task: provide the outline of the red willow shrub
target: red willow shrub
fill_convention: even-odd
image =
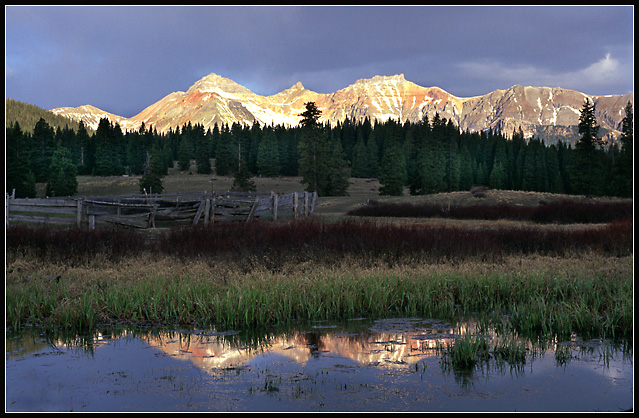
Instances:
[[[347,215],[351,216],[372,217],[407,217],[420,218],[435,217],[459,219],[472,219],[493,220],[506,219],[537,222],[538,223],[606,223],[616,219],[633,218],[633,202],[582,202],[570,200],[562,200],[536,206],[522,206],[502,204],[491,205],[483,204],[466,206],[458,205],[449,207],[433,204],[389,203],[381,203],[377,201],[370,201],[368,205],[349,211]]]
[[[6,230],[7,254],[24,251],[43,259],[59,262],[86,262],[98,255],[114,260],[129,256],[142,256],[161,254],[180,257],[185,259],[203,257],[221,261],[228,260],[251,263],[266,263],[272,267],[288,262],[314,261],[330,263],[348,256],[360,258],[362,262],[379,262],[396,263],[423,260],[461,260],[471,257],[496,259],[511,254],[531,254],[560,255],[582,251],[595,251],[616,256],[633,254],[632,220],[616,221],[604,226],[585,228],[548,227],[542,226],[470,227],[445,225],[433,226],[352,220],[331,223],[307,219],[286,222],[216,223],[211,226],[181,227],[162,232],[152,240],[146,240],[146,233],[128,229],[102,229],[94,230],[13,227]]]
[[[28,251],[39,258],[52,261],[75,262],[86,263],[98,255],[106,259],[115,260],[144,251],[145,247],[145,237],[137,231],[131,229],[111,228],[104,228],[93,230],[75,228],[61,229],[63,228],[41,227],[13,226],[6,230],[6,252],[20,253]]]
[[[560,200],[536,207],[531,217],[531,221],[542,223],[607,223],[614,220],[632,218],[633,216],[633,202],[585,202],[569,200]]]
[[[474,256],[498,258],[510,254],[533,254],[562,255],[568,252],[593,250],[616,255],[626,255],[632,252],[632,225],[625,223],[587,229],[553,228],[534,226],[480,227],[411,225],[351,220],[329,223],[311,220],[280,223],[220,224],[210,227],[176,229],[162,236],[158,245],[160,251],[187,257],[226,255],[240,260],[252,257],[268,257],[272,260],[310,260],[331,262],[347,255],[388,262],[397,262],[408,259],[458,260]]]

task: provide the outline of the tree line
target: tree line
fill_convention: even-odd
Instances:
[[[321,113],[312,102],[306,104],[299,126],[222,124],[205,130],[203,125],[188,123],[162,134],[142,124],[138,130],[123,132],[118,124],[102,118],[95,132],[90,133],[81,122],[78,128],[52,128],[42,117],[31,131],[24,131],[17,121],[6,128],[6,185],[8,193],[15,189],[16,197],[34,197],[36,182],[47,182],[47,196],[68,196],[77,193],[77,175],[109,176],[114,175],[140,175],[140,191],[162,192],[162,178],[172,166],[183,171],[190,170],[194,160],[197,174],[235,175],[235,187],[246,190],[255,189],[251,177],[301,176],[306,189],[324,196],[347,194],[349,177],[379,178],[381,195],[401,195],[406,187],[411,195],[468,190],[477,184],[499,189],[590,195],[632,196],[632,104],[627,104],[619,146],[615,144],[605,147],[599,136],[593,103],[586,100],[582,109],[579,126],[580,140],[573,146],[560,142],[548,146],[539,138],[525,139],[521,128],[509,134],[494,130],[476,132],[460,131],[453,122],[436,114],[417,123],[390,120],[379,122],[346,120],[333,126],[318,123]]]

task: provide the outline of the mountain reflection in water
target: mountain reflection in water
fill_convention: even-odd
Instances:
[[[455,335],[449,325],[437,322],[429,324],[407,320],[395,320],[394,325],[403,325],[402,329],[394,332],[383,331],[394,323],[386,320],[377,322],[368,332],[349,333],[345,332],[336,332],[334,326],[315,326],[309,331],[295,331],[270,337],[253,346],[230,344],[226,336],[219,336],[214,333],[187,334],[150,337],[146,338],[148,344],[173,357],[188,360],[204,371],[237,367],[248,364],[252,360],[265,354],[279,355],[304,365],[313,357],[322,356],[337,356],[350,359],[362,366],[372,366],[404,368],[413,365],[426,357],[438,355],[437,349],[453,343]],[[414,329],[407,332],[406,326]]]

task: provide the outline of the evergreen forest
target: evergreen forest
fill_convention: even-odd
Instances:
[[[161,178],[168,174],[169,166],[188,171],[194,159],[197,173],[251,177],[300,176],[308,191],[317,191],[320,196],[347,194],[348,177],[379,178],[381,195],[401,195],[406,187],[412,195],[468,190],[477,185],[500,189],[603,196],[632,197],[632,103],[627,104],[619,145],[604,146],[598,135],[593,103],[586,101],[581,112],[579,131],[581,138],[573,147],[562,142],[549,145],[534,137],[526,139],[522,131],[502,132],[491,130],[483,132],[461,132],[452,121],[436,115],[417,123],[354,121],[348,119],[334,126],[322,125],[317,122],[321,112],[308,102],[303,122],[298,127],[228,124],[205,130],[202,125],[189,123],[160,134],[150,126],[141,125],[137,131],[123,132],[119,125],[102,118],[96,132],[91,132],[80,122],[77,127],[52,127],[42,117],[29,128],[14,122],[6,127],[6,191],[11,194],[15,188],[15,197],[35,197],[35,182],[46,182],[48,196],[69,196],[77,193],[76,175],[110,176],[119,175],[141,175],[140,188],[149,184],[154,192],[161,192]]]

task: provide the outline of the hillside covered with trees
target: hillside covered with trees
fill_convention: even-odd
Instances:
[[[18,122],[25,132],[33,133],[33,129],[40,118],[44,119],[48,124],[56,129],[67,127],[76,131],[79,129],[79,122],[54,113],[50,111],[31,104],[18,101],[8,98],[5,102],[5,119],[7,128],[12,126],[14,122]],[[90,133],[93,133],[93,129],[87,128]]]

